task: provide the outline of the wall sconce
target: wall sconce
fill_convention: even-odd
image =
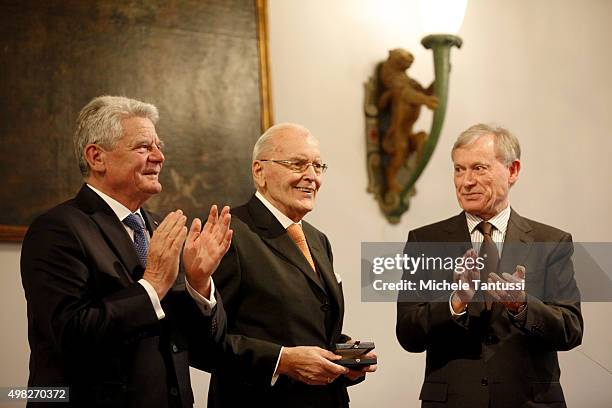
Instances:
[[[383,213],[391,224],[399,223],[402,214],[408,210],[410,197],[416,194],[415,184],[431,157],[436,146],[441,132],[447,105],[450,68],[450,50],[452,46],[461,47],[463,41],[455,34],[460,30],[468,0],[418,0],[425,37],[420,41],[424,47],[433,50],[435,78],[433,84],[425,88],[405,72],[412,64],[414,57],[409,51],[402,49],[390,50],[388,60],[378,63],[374,74],[365,85],[366,96],[365,101],[368,183],[368,191],[374,195]],[[423,105],[434,111],[430,133],[417,131],[413,128]]]

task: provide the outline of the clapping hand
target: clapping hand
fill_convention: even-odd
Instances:
[[[217,267],[230,246],[233,232],[229,227],[231,218],[229,211],[229,207],[225,206],[222,210],[219,216],[217,206],[213,205],[210,210],[207,221],[202,229],[201,219],[194,219],[186,239],[183,257],[183,261],[187,280],[194,289],[203,296],[208,298],[210,296],[211,280],[211,276]]]
[[[149,249],[147,259],[147,265],[142,277],[153,286],[160,300],[165,296],[169,289],[174,283],[178,274],[180,251],[187,234],[187,228],[185,227],[186,219],[181,210],[177,210],[169,213],[152,235],[149,245]]]
[[[459,283],[461,288],[455,292],[454,296],[452,296],[452,301],[453,309],[457,312],[463,311],[472,300],[475,294],[478,289],[475,281],[480,280],[480,270],[475,266],[472,268],[465,268],[463,272],[454,271],[453,276],[454,282]],[[464,260],[463,265],[466,265],[465,259],[470,258],[474,259],[473,265],[476,264],[477,255],[474,249],[468,249],[463,256]]]
[[[500,276],[494,273],[489,274],[488,284],[495,283],[507,285],[511,284],[518,288],[522,287],[524,289],[506,290],[501,289],[497,290],[491,290],[487,292],[494,300],[505,305],[508,310],[514,313],[518,313],[526,301],[526,294],[524,290],[525,273],[525,269],[522,265],[517,265],[515,271],[512,275],[508,273],[504,273]]]

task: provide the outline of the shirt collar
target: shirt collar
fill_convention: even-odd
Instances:
[[[505,236],[510,215],[511,210],[509,204],[506,208],[487,221],[490,223]],[[475,215],[465,212],[469,232],[472,234],[474,230],[479,223],[483,221],[483,219]]]
[[[284,214],[272,204],[258,191],[256,191],[255,195],[266,207],[275,217],[283,227],[285,230],[291,225],[295,222]],[[301,220],[297,223],[301,225]]]
[[[120,221],[123,221],[126,217],[132,213],[129,209],[119,202],[113,198],[99,190],[88,184],[87,186],[103,199],[106,203],[113,211],[116,215]],[[134,213],[138,213],[142,218],[142,213],[140,208]]]

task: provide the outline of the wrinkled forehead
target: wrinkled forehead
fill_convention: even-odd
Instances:
[[[288,129],[277,134],[272,137],[272,151],[282,153],[297,155],[320,155],[319,142],[312,134],[291,129]]]
[[[490,135],[485,135],[476,138],[469,142],[453,149],[451,156],[454,163],[461,160],[479,160],[477,159],[486,160],[497,159],[496,148],[494,138]]]
[[[154,124],[147,118],[136,116],[121,119],[122,135],[120,139],[127,140],[142,139],[155,140],[159,140]]]

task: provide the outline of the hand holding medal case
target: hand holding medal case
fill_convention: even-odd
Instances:
[[[353,343],[336,343],[334,353],[342,356],[341,360],[334,361],[334,363],[341,365],[350,369],[358,369],[367,366],[377,364],[377,359],[375,358],[365,357],[366,354],[375,348],[374,342],[364,342],[356,341]]]

